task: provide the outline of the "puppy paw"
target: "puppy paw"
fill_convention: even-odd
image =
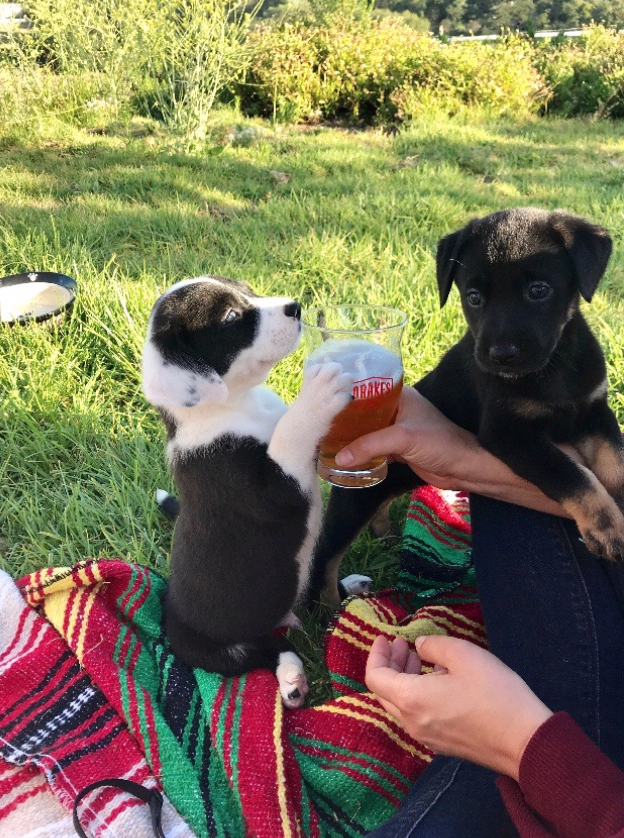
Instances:
[[[372,535],[376,538],[383,538],[389,535],[392,529],[390,515],[390,503],[383,505],[378,511],[368,527]]]
[[[353,384],[353,378],[348,374],[343,372],[341,365],[335,362],[330,362],[318,365],[311,365],[304,370],[304,378],[298,401],[304,403],[306,408],[321,420],[330,421],[350,402]]]
[[[615,514],[608,510],[604,510],[593,523],[590,528],[580,527],[581,536],[589,551],[599,557],[611,561],[620,561],[624,559],[624,518],[619,511]]]
[[[307,679],[300,659],[292,652],[280,653],[276,674],[280,692],[284,706],[290,709],[295,709],[301,707],[309,690]]]
[[[339,586],[340,592],[344,597],[354,595],[362,595],[370,593],[373,580],[369,577],[357,574],[351,574],[340,581]]]
[[[592,473],[585,470],[589,476],[591,486],[569,498],[561,499],[561,505],[576,522],[579,532],[589,551],[601,558],[611,561],[618,561],[624,558],[624,517],[613,498]]]
[[[277,627],[286,627],[291,628],[297,630],[302,630],[303,627],[300,619],[290,610],[280,622]]]

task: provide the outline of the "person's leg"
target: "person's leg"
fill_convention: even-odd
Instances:
[[[415,782],[406,798],[390,820],[369,834],[369,838],[519,838],[519,834],[508,815],[494,781],[496,777],[491,771],[463,760],[448,757],[436,756]]]
[[[473,551],[477,581],[491,651],[518,673],[551,709],[568,711],[585,731],[620,767],[624,768],[624,582],[624,565],[599,560],[587,551],[573,522],[476,496],[471,499],[473,531]]]
[[[490,499],[474,496],[470,499],[473,529],[473,552],[478,585],[491,650],[522,676],[532,688],[553,710],[567,709],[589,735],[624,768],[624,684],[624,566],[604,564],[591,555],[580,541],[573,523]],[[376,838],[458,838],[510,838],[518,834],[508,816],[496,788],[495,773],[460,760],[436,757],[412,788],[409,795],[392,819],[370,834]]]

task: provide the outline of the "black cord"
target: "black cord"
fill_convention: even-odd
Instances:
[[[90,792],[98,788],[109,786],[118,788],[148,804],[150,809],[153,829],[155,838],[165,838],[161,824],[161,819],[163,800],[161,793],[156,789],[148,789],[140,784],[131,781],[120,779],[105,779],[90,784],[81,790],[75,799],[73,810],[73,822],[76,833],[82,838],[88,838],[79,822],[78,807],[83,798]]]

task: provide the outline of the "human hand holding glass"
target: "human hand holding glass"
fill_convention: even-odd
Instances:
[[[407,464],[423,482],[440,488],[471,492],[556,515],[567,516],[565,511],[533,485],[519,477],[507,466],[480,445],[476,436],[450,421],[413,387],[403,387],[396,419],[391,426],[365,435],[350,443],[336,455],[336,463],[341,468],[358,468],[360,464],[378,456],[386,456],[390,462],[397,461]],[[582,462],[580,455],[572,446],[561,446],[569,456]]]

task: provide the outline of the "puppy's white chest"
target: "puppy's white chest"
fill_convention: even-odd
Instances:
[[[268,445],[278,421],[286,411],[286,406],[276,394],[266,388],[259,386],[247,391],[237,402],[229,402],[224,405],[201,405],[187,408],[183,407],[170,410],[176,424],[175,434],[168,446],[168,456],[181,455],[212,444],[221,436],[250,437]]]

